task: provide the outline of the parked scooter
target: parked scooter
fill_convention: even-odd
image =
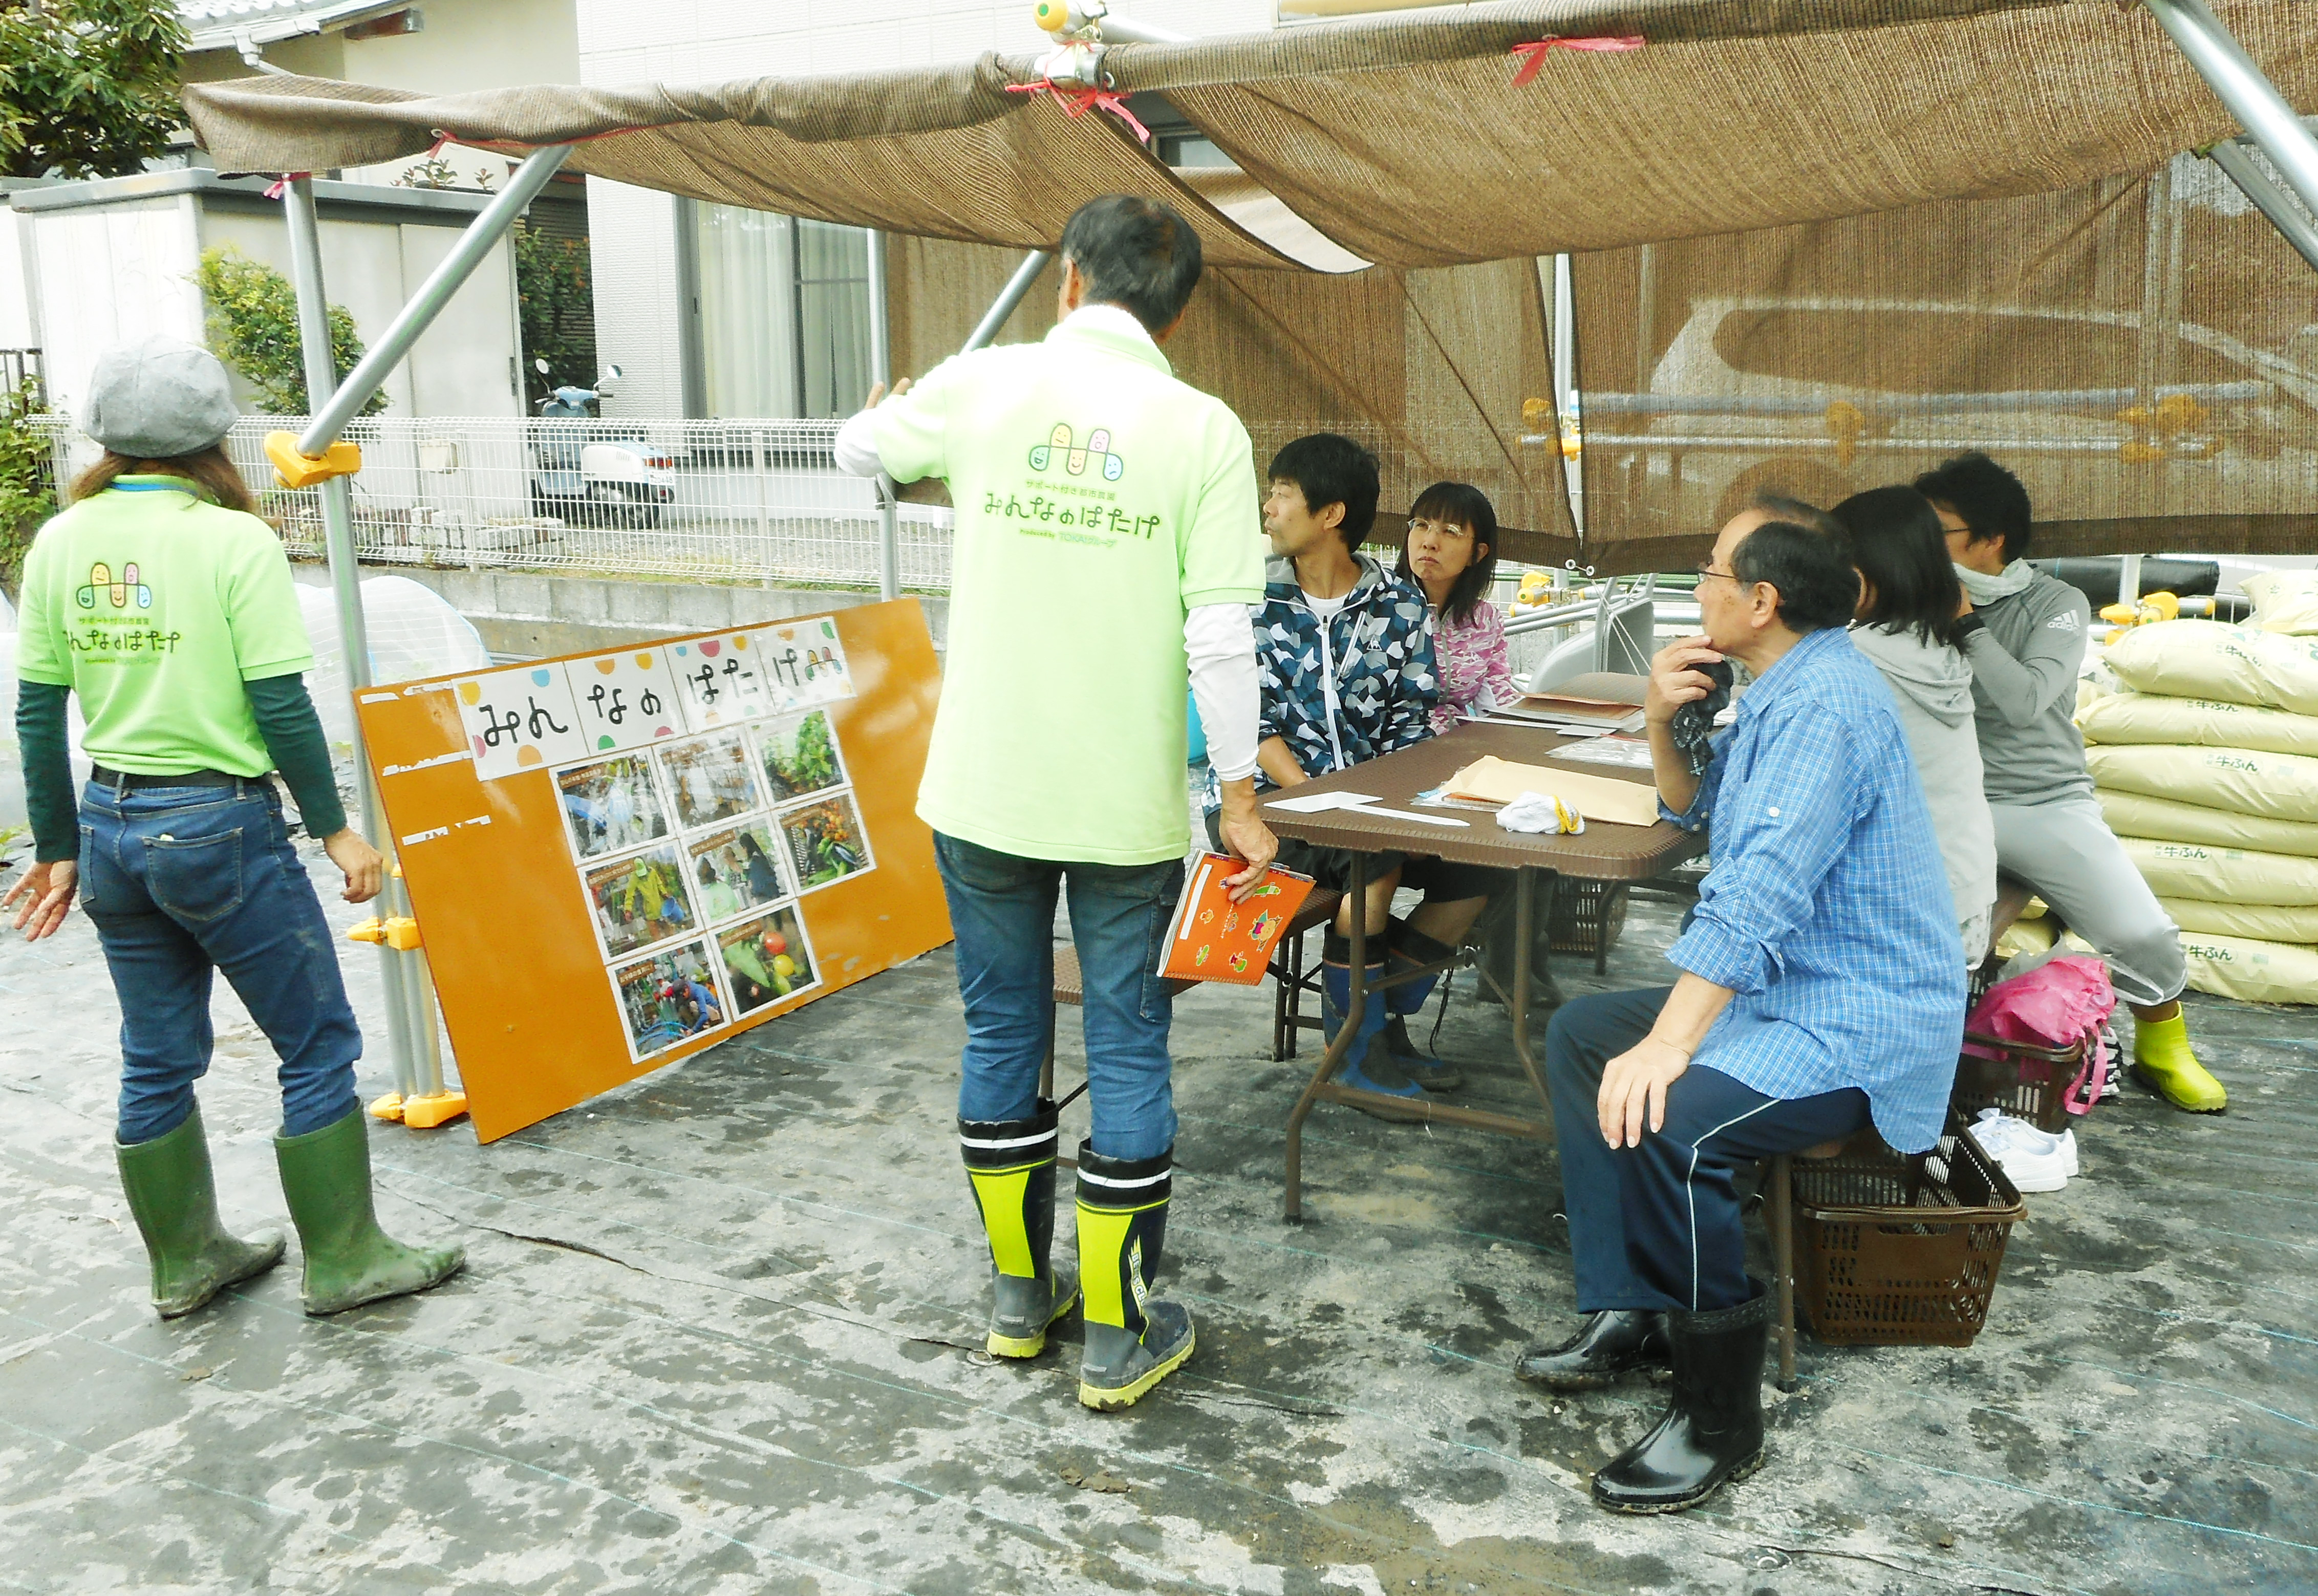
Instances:
[[[590,408],[609,396],[609,383],[623,374],[617,365],[609,367],[594,390],[563,385],[536,403],[541,418],[531,430],[535,468],[530,496],[535,515],[558,517],[573,525],[645,529],[658,525],[661,507],[675,498],[674,457],[648,449],[642,426],[611,429],[559,425],[595,418]],[[535,369],[546,375],[546,362],[537,361]]]

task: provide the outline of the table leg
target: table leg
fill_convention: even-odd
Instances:
[[[1365,1001],[1365,901],[1368,870],[1366,855],[1352,855],[1347,902],[1352,909],[1350,990],[1347,1011],[1292,1111],[1287,1127],[1285,1172],[1285,1220],[1300,1222],[1301,1131],[1324,1084],[1333,1076],[1343,1060],[1360,1027],[1350,1018],[1363,1011]]]
[[[1553,1105],[1530,1044],[1528,1025],[1531,982],[1531,960],[1538,882],[1543,872],[1531,867],[1517,871],[1514,941],[1516,951],[1509,1003],[1513,1046],[1545,1111],[1548,1125],[1551,1123]]]

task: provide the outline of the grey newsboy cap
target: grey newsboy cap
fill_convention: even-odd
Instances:
[[[199,453],[221,442],[238,416],[225,368],[215,356],[201,346],[176,339],[155,336],[109,350],[98,360],[91,381],[85,425],[89,435],[112,453],[138,459],[167,459]]]

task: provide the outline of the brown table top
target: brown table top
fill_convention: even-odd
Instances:
[[[1282,793],[1269,794],[1262,815],[1276,834],[1323,846],[1370,853],[1390,849],[1498,868],[1544,868],[1578,878],[1616,882],[1643,881],[1703,850],[1706,839],[1663,820],[1646,828],[1590,820],[1580,836],[1512,833],[1497,824],[1494,810],[1426,809],[1416,811],[1468,820],[1461,829],[1343,811],[1296,813],[1270,807],[1268,799],[1343,790],[1372,795],[1382,807],[1406,808],[1415,794],[1437,786],[1470,762],[1492,754],[1509,762],[1560,767],[1586,774],[1653,785],[1648,773],[1556,758],[1570,740],[1547,730],[1497,722],[1465,722],[1446,734]]]

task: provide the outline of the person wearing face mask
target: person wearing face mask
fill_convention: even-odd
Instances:
[[[1855,495],[1831,511],[1847,533],[1862,589],[1851,634],[1854,645],[1874,663],[1891,689],[1934,820],[1952,892],[1967,968],[1977,968],[1988,952],[1996,885],[1996,847],[1974,722],[1972,669],[1961,654],[1956,613],[1960,593],[1937,516],[1926,498],[1910,487],[1891,486]]]
[[[2186,1112],[2216,1112],[2227,1107],[2227,1090],[2200,1063],[2191,1046],[2179,1000],[2188,971],[2178,929],[2109,829],[2094,793],[2074,715],[2077,681],[2087,647],[2090,607],[2080,591],[2033,568],[2026,559],[2033,527],[2030,498],[2017,478],[1982,453],[1954,457],[1915,482],[1938,516],[1963,593],[1956,610],[1966,659],[1972,669],[1977,730],[2000,869],[2026,883],[2107,962],[2113,985],[2134,1013],[2134,1072],[2145,1085]]]

